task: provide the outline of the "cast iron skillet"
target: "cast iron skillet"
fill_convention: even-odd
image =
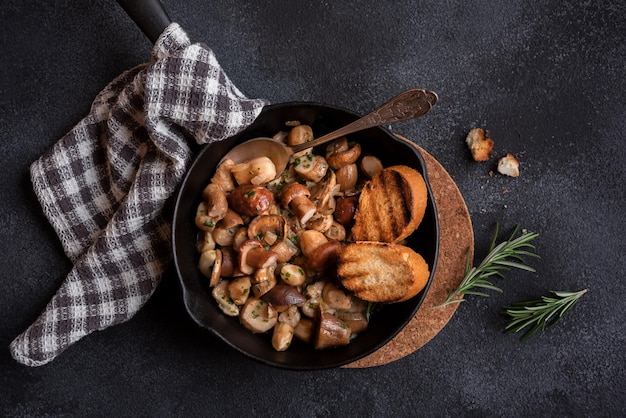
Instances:
[[[235,136],[203,148],[184,179],[176,199],[172,230],[172,240],[174,251],[174,261],[183,292],[185,306],[190,316],[196,323],[212,332],[238,351],[268,365],[297,370],[323,369],[348,364],[372,353],[389,341],[412,319],[422,302],[433,278],[437,260],[439,241],[439,225],[424,162],[420,154],[412,147],[397,138],[384,128],[373,128],[351,135],[350,139],[360,143],[364,153],[370,153],[380,157],[384,165],[404,164],[417,169],[424,177],[428,190],[428,204],[424,218],[419,228],[408,240],[408,244],[423,256],[432,271],[426,287],[420,294],[406,302],[384,306],[372,316],[369,327],[347,346],[318,351],[303,343],[295,342],[286,352],[277,352],[272,348],[269,334],[259,335],[251,333],[238,323],[238,319],[223,315],[211,297],[206,278],[197,269],[198,256],[195,245],[197,232],[194,223],[195,212],[203,189],[208,182],[222,156],[232,147],[248,139],[260,136],[269,136],[284,128],[284,121],[297,120],[312,126],[317,137],[357,119],[359,115],[341,108],[321,104],[300,102],[271,105],[264,108],[261,114],[249,128]],[[148,38],[154,43],[171,21],[159,0],[117,0]]]
[[[271,346],[271,334],[253,334],[239,323],[238,318],[228,317],[220,311],[210,293],[207,280],[199,271],[197,267],[199,256],[196,249],[197,230],[194,221],[197,206],[201,200],[201,192],[212,176],[219,161],[230,148],[248,139],[260,136],[270,136],[274,133],[285,129],[284,121],[297,120],[310,125],[318,137],[357,119],[359,115],[341,108],[315,103],[297,102],[266,106],[255,122],[244,131],[235,136],[203,148],[184,179],[176,199],[172,231],[175,265],[183,291],[185,305],[190,315],[197,324],[211,331],[232,347],[256,360],[277,367],[300,370],[336,367],[355,361],[375,351],[389,341],[412,319],[422,302],[434,275],[438,251],[439,235],[438,221],[424,162],[420,154],[413,148],[383,128],[373,128],[351,135],[349,139],[360,143],[364,154],[372,154],[378,156],[385,166],[401,164],[410,166],[418,170],[425,178],[429,194],[427,209],[423,220],[417,231],[409,237],[408,244],[424,257],[432,271],[427,286],[420,294],[408,301],[384,306],[372,315],[369,327],[348,345],[321,351],[315,350],[309,345],[296,341],[284,352],[276,352]]]

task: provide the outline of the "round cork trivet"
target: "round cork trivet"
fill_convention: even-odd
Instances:
[[[440,229],[440,245],[435,275],[423,303],[414,317],[405,328],[388,343],[377,351],[361,359],[342,367],[351,368],[366,368],[390,363],[411,354],[423,346],[438,334],[448,322],[458,307],[458,302],[444,307],[441,306],[451,291],[457,288],[463,277],[468,249],[473,258],[474,242],[473,230],[469,213],[464,200],[454,181],[440,163],[424,150],[407,139],[399,136],[399,138],[416,147],[424,159],[438,214]]]

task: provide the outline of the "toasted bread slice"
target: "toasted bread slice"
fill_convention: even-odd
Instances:
[[[352,238],[356,241],[376,241],[392,243],[396,243],[407,237],[417,229],[424,215],[427,203],[427,191],[425,182],[421,174],[414,169],[407,166],[398,165],[389,167],[382,170],[366,183],[359,198],[358,206],[355,216],[355,223],[352,229]]]
[[[343,247],[339,254],[337,274],[343,286],[354,293],[360,299],[372,302],[383,302],[388,303],[405,301],[413,297],[425,287],[430,274],[428,266],[423,257],[408,247],[402,245],[377,242],[356,242]]]

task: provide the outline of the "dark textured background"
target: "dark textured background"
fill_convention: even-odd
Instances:
[[[194,41],[207,42],[234,83],[248,96],[266,98],[273,102],[304,100],[327,102],[365,113],[403,89],[416,86],[436,90],[442,100],[425,119],[393,126],[393,130],[414,140],[437,158],[454,178],[467,201],[475,231],[477,257],[485,256],[496,220],[507,233],[516,225],[538,232],[536,274],[513,271],[499,284],[505,290],[488,298],[469,297],[439,335],[419,351],[392,364],[365,370],[331,370],[301,373],[272,369],[247,359],[195,327],[184,313],[175,276],[168,273],[151,301],[131,321],[83,339],[50,364],[36,369],[18,365],[9,355],[8,344],[36,318],[72,267],[34,197],[27,167],[87,113],[93,97],[121,71],[148,60],[151,44],[113,0],[83,1],[3,0],[0,10],[0,210],[0,416],[130,415],[425,416],[619,416],[626,410],[625,278],[624,170],[626,119],[626,3],[611,1],[576,2],[570,1],[305,1],[163,1],[173,20],[182,24]],[[502,332],[505,322],[499,308],[515,301],[537,298],[551,290],[584,290],[590,290],[556,327],[523,343]],[[496,143],[491,163],[472,163],[463,141],[469,129],[479,126],[488,129]],[[519,157],[522,173],[518,179],[488,174],[498,157],[509,152]]]

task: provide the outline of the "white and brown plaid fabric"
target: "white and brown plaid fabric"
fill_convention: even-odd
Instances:
[[[11,343],[10,352],[18,362],[31,366],[42,365],[50,361],[72,344],[90,333],[128,320],[143,306],[156,289],[163,271],[171,260],[170,220],[164,212],[166,204],[178,185],[193,154],[185,138],[192,137],[199,143],[217,142],[242,130],[258,116],[266,101],[247,99],[227,77],[210,49],[203,45],[192,43],[179,25],[173,22],[154,45],[151,61],[121,74],[97,96],[88,115],[37,161],[31,165],[31,179],[46,216],[54,228],[74,267],[37,320]]]

